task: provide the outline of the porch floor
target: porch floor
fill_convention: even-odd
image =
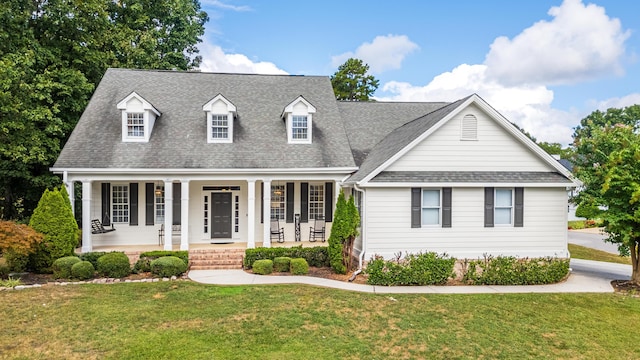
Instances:
[[[94,246],[92,251],[100,251],[107,252],[112,251],[135,252],[142,252],[164,250],[164,245],[121,245],[117,246]],[[232,243],[210,244],[189,244],[189,250],[208,250],[231,249],[247,249],[247,242],[234,242]],[[328,242],[317,241],[317,242],[302,241],[298,242],[292,241],[286,241],[282,243],[274,242],[271,243],[271,247],[293,247],[298,246],[307,247],[328,246]],[[180,243],[174,243],[171,250],[176,251],[180,250]],[[263,242],[256,242],[256,247],[263,247]],[[75,253],[82,253],[81,248],[77,248]]]

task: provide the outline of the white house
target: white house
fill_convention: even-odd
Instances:
[[[83,230],[82,251],[91,251],[94,246],[133,245],[158,245],[158,229],[181,225],[175,246],[187,250],[191,245],[230,242],[250,248],[271,245],[269,218],[279,219],[287,241],[305,240],[315,218],[326,218],[329,233],[336,199],[341,188],[356,197],[362,218],[361,234],[355,248],[361,258],[379,254],[389,258],[398,252],[438,251],[458,257],[477,257],[483,254],[529,256],[567,256],[567,188],[580,184],[568,171],[525,136],[476,94],[452,103],[336,102],[328,77],[236,74],[108,69],[53,168],[67,185],[82,182],[82,224],[98,218],[106,227],[114,223],[117,231],[96,235]],[[174,248],[169,235],[163,248]],[[296,236],[296,218],[301,226]]]

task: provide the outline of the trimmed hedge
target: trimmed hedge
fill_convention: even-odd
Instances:
[[[184,260],[176,256],[164,256],[158,258],[154,260],[150,263],[151,272],[155,275],[162,277],[166,277],[179,276],[183,274],[187,269],[187,265]]]
[[[157,251],[152,251],[141,253],[139,259],[134,266],[133,271],[136,273],[147,272],[151,272],[151,265],[152,261],[162,257],[171,256],[177,257],[181,259],[185,264],[188,268],[189,261],[188,256],[188,251],[169,251],[159,250]]]
[[[53,274],[54,278],[59,279],[69,279],[71,276],[71,269],[74,264],[81,262],[80,258],[73,256],[67,256],[55,260],[52,265]]]
[[[395,260],[385,260],[381,257],[376,257],[371,260],[366,267],[365,272],[368,276],[367,283],[371,285],[383,285],[387,286],[400,285],[425,285],[444,284],[451,278],[455,276],[453,271],[456,259],[449,257],[445,254],[440,255],[433,252],[409,254],[404,258],[397,257]]]
[[[98,264],[97,271],[104,276],[111,278],[121,278],[130,275],[131,269],[127,255],[122,252],[111,252],[113,253],[108,253],[98,258],[97,263]]]
[[[569,259],[562,259],[549,257],[543,258],[530,258],[519,259],[515,257],[505,257],[501,256],[495,257],[489,256],[485,256],[485,258],[468,262],[463,274],[463,281],[470,284],[493,285],[533,285],[557,283],[567,276],[569,269]]]
[[[80,259],[83,261],[88,261],[93,265],[94,269],[97,269],[98,265],[98,259],[104,255],[108,253],[109,252],[86,252],[88,253],[83,253],[79,255]]]
[[[95,269],[91,262],[87,261],[81,261],[74,264],[71,268],[71,277],[77,279],[81,280],[85,280],[90,279],[94,277]]]
[[[263,260],[258,260],[253,263],[253,272],[256,274],[264,275],[271,274],[273,271],[273,261],[269,259],[261,259]]]
[[[248,269],[253,268],[255,261],[266,259],[273,260],[277,257],[304,258],[310,266],[319,267],[329,267],[330,265],[327,247],[310,247],[304,248],[300,245],[295,247],[287,248],[266,248],[262,247],[246,250],[243,266]]]
[[[291,258],[289,257],[277,257],[273,260],[274,264],[274,271],[279,272],[287,272],[290,270],[290,266]]]
[[[293,275],[305,275],[307,274],[309,270],[309,266],[307,262],[304,258],[295,258],[290,260],[290,270]]]

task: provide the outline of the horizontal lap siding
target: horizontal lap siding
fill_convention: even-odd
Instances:
[[[442,127],[429,136],[426,140],[416,146],[385,170],[389,171],[555,171],[503,128],[491,119],[475,106],[471,106],[452,119]],[[465,115],[470,113],[476,116],[478,120],[478,141],[460,141],[460,126],[461,120]]]
[[[485,228],[483,221],[483,188],[454,188],[452,192],[452,228],[411,228],[410,219],[410,189],[367,189],[367,257],[377,254],[389,257],[400,251],[407,252],[431,251],[444,252],[457,257],[480,257],[485,253],[523,256],[566,256],[566,192],[562,189],[544,189],[526,188],[524,192],[524,228],[503,227]]]

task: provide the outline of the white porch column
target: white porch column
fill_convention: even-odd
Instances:
[[[248,186],[247,225],[247,248],[255,248],[255,180],[247,180]]]
[[[164,194],[165,208],[164,231],[164,250],[172,251],[172,236],[173,214],[173,183],[169,180],[164,180]]]
[[[189,250],[189,180],[182,180],[181,183],[181,237],[180,250]]]
[[[263,200],[263,247],[271,247],[270,236],[270,220],[271,212],[270,214],[271,206],[271,180],[269,179],[267,180],[263,180],[264,185]]]
[[[75,203],[74,188],[74,182],[68,180],[68,176],[66,171],[64,171],[63,174],[63,178],[62,180],[66,188],[69,198],[71,204],[71,208],[74,215],[75,217],[75,206],[74,201]]]
[[[82,234],[82,246],[81,251],[84,253],[92,251],[91,224],[91,213],[92,191],[92,185],[91,181],[82,181],[82,225],[83,229]]]

